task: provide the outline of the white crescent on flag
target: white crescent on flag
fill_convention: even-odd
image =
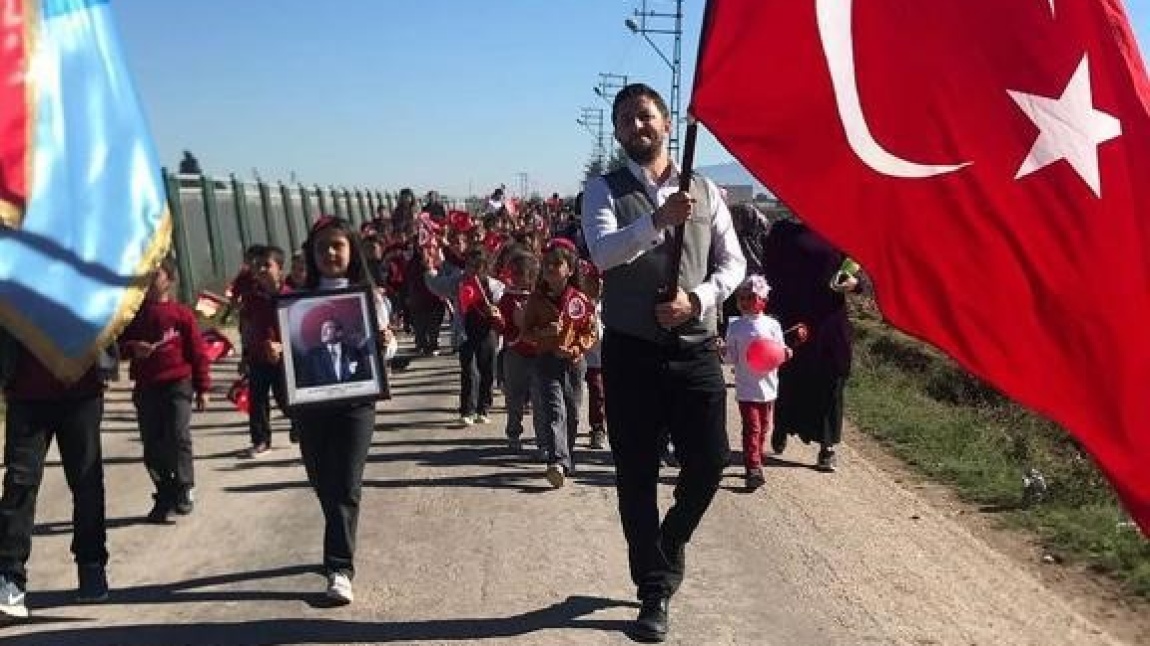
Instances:
[[[850,147],[863,163],[875,171],[887,176],[914,179],[927,178],[952,173],[968,166],[970,162],[942,165],[922,164],[899,157],[885,149],[875,138],[865,117],[860,100],[855,65],[853,29],[853,0],[815,0],[819,33],[831,77],[837,107]]]

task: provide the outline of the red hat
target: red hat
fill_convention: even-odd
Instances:
[[[557,237],[550,240],[547,244],[547,251],[557,247],[563,248],[573,253],[577,253],[577,248],[574,242],[567,238],[561,237]]]
[[[326,215],[321,215],[314,221],[310,230],[310,234],[314,235],[320,231],[336,225],[342,225],[347,222],[338,216]]]

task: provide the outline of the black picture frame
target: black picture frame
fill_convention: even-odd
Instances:
[[[277,297],[277,316],[283,349],[282,365],[287,409],[292,412],[320,407],[385,399],[390,396],[387,374],[381,352],[376,305],[373,291],[366,287],[350,287],[334,290],[292,292]]]

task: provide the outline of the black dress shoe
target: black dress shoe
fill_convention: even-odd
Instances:
[[[820,451],[817,457],[816,468],[820,472],[832,473],[836,471],[838,461],[836,453],[833,447],[824,447]]]
[[[770,442],[772,451],[776,454],[782,454],[786,449],[788,442],[788,436],[784,433],[773,433]]]
[[[669,599],[665,597],[659,597],[641,601],[643,602],[632,632],[633,637],[644,642],[657,643],[665,641],[669,626]]]

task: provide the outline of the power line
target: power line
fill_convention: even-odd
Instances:
[[[642,36],[672,71],[672,80],[670,96],[670,107],[673,126],[668,148],[674,158],[678,155],[681,125],[681,71],[682,25],[683,19],[682,0],[675,0],[675,9],[673,13],[665,11],[657,11],[648,8],[648,0],[642,0],[642,8],[633,11],[634,18],[625,19],[625,26],[634,33]],[[663,37],[670,36],[672,40],[672,49],[669,57],[651,37],[651,33]]]

